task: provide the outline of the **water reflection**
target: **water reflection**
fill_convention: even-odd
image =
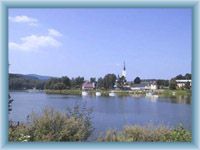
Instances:
[[[163,98],[165,97],[157,99],[161,102],[164,101],[164,102],[168,102],[182,104],[191,104],[192,99],[191,96],[172,96],[174,97]]]

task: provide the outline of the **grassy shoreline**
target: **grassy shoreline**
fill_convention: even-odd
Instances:
[[[175,90],[164,89],[160,90],[155,90],[154,93],[160,97],[168,97],[185,96],[191,96],[192,94],[191,90]],[[66,90],[67,89],[63,90],[45,90],[45,93],[48,94],[55,94],[72,95],[80,95],[82,94],[82,90],[80,89],[72,89]],[[117,96],[144,96],[150,91],[129,91],[117,90],[113,90],[114,94],[115,92]],[[98,90],[96,91],[101,92],[101,95],[104,96],[108,96],[111,91],[112,90]],[[95,97],[96,90],[92,90],[88,91],[89,95],[94,95]]]

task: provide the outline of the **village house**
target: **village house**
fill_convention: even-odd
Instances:
[[[192,80],[189,80],[183,79],[181,80],[176,80],[176,84],[178,88],[182,88],[186,86],[187,83],[189,83],[190,88],[192,85]]]
[[[137,84],[132,87],[131,86],[131,90],[156,90],[157,89],[157,85],[154,83],[142,82],[144,83]]]
[[[92,83],[88,81],[87,81],[83,83],[82,86],[82,90],[90,90],[95,89],[95,83]]]

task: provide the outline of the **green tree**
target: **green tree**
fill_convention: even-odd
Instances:
[[[167,87],[169,86],[169,80],[157,80],[156,83],[158,87],[158,88]]]
[[[96,78],[95,77],[91,77],[90,80],[90,82],[95,83],[96,82]]]
[[[126,80],[124,76],[119,77],[118,75],[117,86],[117,87],[122,88],[126,82]]]
[[[104,86],[105,89],[112,89],[113,88],[117,78],[115,74],[109,74],[105,75],[105,76],[103,80]]]
[[[169,87],[171,90],[175,90],[176,88],[176,83],[175,79],[171,79],[170,82]]]
[[[61,83],[58,83],[54,84],[54,89],[57,90],[61,90],[65,89],[65,84],[60,82]]]
[[[81,87],[84,82],[84,77],[80,77],[80,76],[76,78],[75,79],[75,84],[77,88],[81,88]]]
[[[65,86],[65,87],[70,88],[71,86],[71,81],[67,76],[63,76],[65,77],[62,77],[62,81]]]
[[[140,84],[141,83],[141,79],[138,77],[137,76],[134,80],[135,85],[136,84]]]
[[[187,73],[185,75],[185,79],[190,80],[191,80],[192,76],[191,74]]]
[[[97,88],[101,89],[102,88],[104,87],[104,81],[102,77],[101,77],[99,78],[98,79],[97,84]]]
[[[176,76],[175,79],[181,80],[186,78],[180,74]]]

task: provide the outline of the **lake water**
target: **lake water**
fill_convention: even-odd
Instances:
[[[93,108],[92,117],[92,122],[95,129],[94,134],[104,131],[108,129],[122,129],[126,125],[131,125],[135,124],[142,125],[151,124],[158,125],[163,124],[170,127],[175,127],[181,123],[187,129],[191,130],[192,124],[192,108],[190,102],[188,98],[181,97],[177,99],[167,98],[163,98],[153,99],[145,97],[132,97],[134,96],[126,97],[105,97],[85,96],[87,97],[68,95],[50,95],[43,93],[14,92],[10,92],[11,96],[14,100],[12,104],[13,111],[11,113],[9,117],[14,121],[26,121],[27,115],[33,111],[39,113],[46,107],[51,107],[59,111],[65,111],[69,107],[73,107],[77,105],[84,105],[89,108]]]

